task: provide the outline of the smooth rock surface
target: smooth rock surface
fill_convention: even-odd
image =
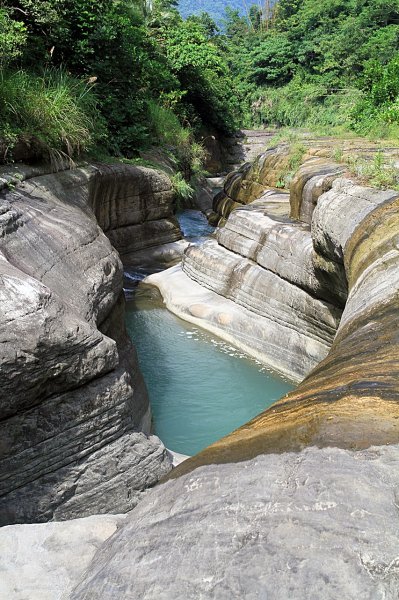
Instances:
[[[122,288],[123,272],[120,257],[99,226],[93,210],[111,238],[114,231],[127,230],[131,222],[153,218],[155,222],[172,210],[170,183],[154,171],[123,166],[92,166],[36,177],[30,169],[22,172],[27,179],[12,189],[3,188],[0,203],[0,524],[68,518],[102,512],[122,512],[133,508],[144,488],[153,484],[171,468],[171,461],[159,438],[147,437],[151,420],[147,395],[134,350],[125,331]]]
[[[318,363],[321,355],[326,357],[330,344],[320,337],[314,338],[301,332],[299,328],[292,329],[281,320],[277,322],[263,316],[203,286],[192,279],[178,265],[163,272],[151,275],[145,279],[145,282],[158,288],[168,309],[179,317],[211,332],[276,370],[294,381],[300,381],[306,373]],[[289,340],[290,344],[284,346],[280,343],[282,339]],[[276,320],[278,315],[276,309]]]
[[[349,292],[340,323],[329,353],[296,389],[250,422],[188,460],[176,469],[171,476],[176,477],[204,464],[245,460],[266,452],[299,451],[308,445],[327,446],[362,449],[372,445],[393,444],[399,442],[399,371],[398,308],[399,280],[398,275],[399,253],[397,238],[399,229],[398,214],[398,193],[390,190],[383,191],[363,186],[343,178],[335,180],[331,190],[320,196],[313,215],[311,233],[320,267],[324,264],[339,265],[345,269]],[[330,283],[336,282],[337,274],[332,269]],[[331,274],[326,268],[325,274],[327,282]]]
[[[94,554],[104,542],[108,538],[119,528],[125,519],[125,515],[101,515],[60,523],[6,526],[0,529],[0,597],[9,600],[68,600],[73,588],[88,566]]]
[[[277,600],[283,598],[299,600],[358,600],[397,600],[399,585],[399,558],[398,549],[399,517],[397,496],[399,447],[380,447],[357,453],[331,448],[323,449],[309,448],[300,453],[262,456],[240,464],[210,465],[152,490],[145,499],[128,517],[118,532],[103,545],[72,595],[70,600],[172,600],[230,600],[234,598]]]

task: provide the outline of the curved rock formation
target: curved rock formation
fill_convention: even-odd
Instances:
[[[318,306],[317,319],[327,314],[322,310],[331,307],[331,318],[343,307],[339,325],[326,356],[296,390],[244,426],[175,468],[167,482],[151,490],[95,555],[85,574],[76,573],[71,600],[163,600],[227,600],[238,598],[353,600],[396,599],[399,586],[398,538],[399,382],[398,296],[399,292],[399,194],[392,191],[377,191],[336,175],[326,171],[317,179],[301,223],[288,216],[286,196],[268,192],[264,198],[233,212],[215,240],[186,251],[184,271],[177,266],[158,281],[168,301],[187,310],[186,317],[220,330],[241,318],[244,328],[276,302],[277,277],[285,292],[279,291],[281,311],[284,298],[297,314],[290,322],[291,331],[298,321],[309,337],[311,310]],[[309,191],[297,176],[295,208],[302,215],[303,198]],[[167,279],[183,284],[176,297]],[[292,353],[291,338],[283,339],[285,354]],[[327,318],[312,333],[327,330]],[[257,288],[258,278],[269,282]],[[254,321],[253,334],[261,322]],[[223,297],[227,290],[233,299]]]
[[[332,188],[317,197],[317,205],[313,210],[310,230],[303,222],[284,219],[275,215],[268,205],[265,216],[259,214],[260,199],[234,211],[218,234],[219,264],[214,263],[213,278],[220,286],[216,291],[222,293],[223,280],[220,274],[225,268],[222,245],[229,247],[237,255],[246,256],[252,269],[259,265],[314,297],[328,299],[336,309],[345,302],[337,333],[331,336],[332,346],[324,358],[297,389],[250,422],[184,463],[173,474],[174,478],[203,464],[244,460],[266,452],[300,451],[305,446],[312,445],[362,449],[374,445],[396,443],[399,439],[399,414],[398,393],[399,343],[397,339],[397,312],[399,288],[399,249],[396,241],[399,229],[398,214],[399,194],[393,190],[382,191],[363,186],[347,178],[337,177],[332,181],[330,171],[319,162],[320,176],[315,172],[313,158],[310,167],[305,162],[294,181],[293,210],[303,205],[307,184],[312,180],[317,182],[317,188]],[[205,265],[198,265],[193,273],[183,266],[186,275],[210,287]],[[207,248],[188,248],[184,262],[191,262],[191,255],[209,254]],[[271,305],[274,301],[269,285],[260,298]],[[283,338],[283,348],[291,361],[292,341]],[[284,293],[280,298],[295,310],[292,294]],[[309,319],[312,314],[307,303],[301,317]],[[203,312],[203,322],[206,328],[207,315]],[[301,172],[307,183],[300,182]],[[161,290],[167,287],[163,279]],[[186,309],[190,312],[190,297]],[[245,277],[238,286],[245,285]],[[299,189],[303,199],[298,200]],[[293,321],[300,322],[298,314]],[[266,200],[272,192],[266,192]]]
[[[290,208],[289,194],[268,190],[257,200],[232,212],[225,225],[217,231],[215,239],[200,245],[192,245],[185,252],[181,267],[150,276],[147,281],[160,289],[168,308],[179,316],[213,332],[298,382],[327,355],[337,330],[346,296],[346,280],[342,266],[314,252],[309,224],[293,221],[289,216]]]
[[[135,506],[142,490],[153,484],[172,467],[159,438],[148,436],[150,425],[149,403],[134,351],[125,331],[122,286],[123,269],[119,256],[99,226],[103,227],[114,244],[126,252],[138,247],[150,228],[154,233],[142,243],[151,245],[175,239],[181,235],[172,217],[173,194],[168,178],[151,170],[124,166],[95,166],[26,179],[22,184],[17,181],[36,174],[32,169],[21,170],[13,185],[5,183],[0,200],[0,435],[0,524],[70,518],[102,512],[123,512]]]
[[[216,240],[188,250],[184,259],[184,271],[175,268],[161,280],[152,278],[166,294],[167,301],[173,304],[167,280],[195,279],[187,300],[181,291],[175,306],[185,306],[188,314],[195,315],[199,322],[222,321],[225,290],[234,290],[234,310],[243,312],[243,297],[255,307],[256,303],[274,301],[269,282],[258,295],[255,280],[246,280],[247,273],[261,268],[323,303],[328,296],[337,305],[346,304],[328,355],[294,391],[247,424],[178,466],[163,485],[157,487],[128,517],[118,532],[103,545],[72,595],[72,600],[163,599],[297,598],[349,599],[397,598],[399,583],[397,544],[398,539],[399,381],[398,301],[399,293],[399,193],[372,189],[345,178],[333,178],[327,169],[315,185],[320,189],[327,177],[329,190],[312,196],[313,213],[310,230],[306,225],[267,211],[263,214],[258,201],[233,212]],[[220,303],[211,317],[208,308],[217,297]],[[242,275],[228,261],[244,263]],[[285,293],[286,302],[295,309],[294,296]],[[296,181],[302,197],[310,189]],[[196,301],[200,287],[205,298],[201,306]],[[295,211],[304,203],[295,198]],[[285,352],[292,350],[284,339]]]
[[[378,598],[396,600],[399,581],[397,548],[398,516],[395,488],[399,482],[398,471],[392,467],[399,459],[399,446],[356,453],[332,448],[321,450],[310,448],[301,453],[263,456],[241,464],[211,465],[156,488],[126,519],[117,533],[105,542],[71,595],[70,600],[199,600],[266,599],[325,600],[374,600]]]

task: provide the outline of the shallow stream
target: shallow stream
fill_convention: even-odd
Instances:
[[[125,289],[127,297],[127,328],[133,342],[137,349],[140,365],[148,388],[154,420],[154,431],[172,451],[192,455],[251,419],[293,388],[293,384],[282,378],[251,358],[212,335],[176,317],[164,308],[161,298],[154,288],[136,284],[147,274],[142,270],[126,268]],[[193,241],[212,233],[204,217],[196,211],[184,211],[179,219],[184,235]]]

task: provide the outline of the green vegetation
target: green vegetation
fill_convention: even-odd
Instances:
[[[233,73],[245,123],[298,127],[335,127],[344,124],[358,133],[377,136],[397,135],[399,119],[399,4],[394,0],[279,0],[272,11],[266,14],[253,6],[247,19],[233,11],[229,13],[226,25],[226,43],[230,57],[229,63]]]
[[[207,132],[228,134],[240,126],[260,126],[303,127],[325,132],[339,129],[375,138],[399,138],[399,5],[397,0],[286,0],[263,2],[197,2],[168,0],[0,0],[0,160],[17,160],[26,148],[34,149],[34,159],[76,158],[86,153],[137,161],[141,151],[158,146],[179,174],[174,184],[183,199],[191,191],[194,179],[201,176],[205,153],[199,141]],[[229,5],[222,26],[211,18],[221,6]],[[197,12],[183,20],[176,8],[179,3],[181,9]],[[286,177],[292,171],[300,151],[299,146],[294,152]],[[384,179],[388,170],[374,168]],[[211,13],[198,12],[205,8]]]
[[[192,15],[198,15],[202,13],[207,13],[217,24],[221,24],[225,16],[225,12],[228,7],[233,10],[237,10],[241,14],[246,14],[247,6],[252,3],[244,0],[179,0],[178,7],[184,19]]]
[[[13,146],[20,138],[34,140],[37,148],[53,161],[63,157],[72,157],[88,151],[93,147],[94,143],[99,142],[104,131],[104,125],[98,113],[96,97],[91,93],[91,88],[89,84],[71,77],[63,69],[51,69],[39,76],[23,71],[0,71],[0,120],[2,124],[2,136],[6,154],[12,151]]]
[[[0,159],[8,161],[19,157],[21,146],[35,149],[34,158],[55,159],[59,157],[75,158],[85,153],[133,158],[141,151],[155,145],[164,149],[188,181],[201,170],[203,150],[196,140],[203,128],[210,127],[226,134],[237,127],[237,105],[229,93],[232,83],[225,60],[201,23],[190,21],[184,22],[175,8],[175,0],[18,0],[0,0]]]
[[[298,169],[302,162],[306,149],[304,145],[300,140],[296,139],[292,139],[289,143],[289,153],[286,166],[284,170],[280,173],[278,183],[277,181],[276,187],[281,188],[289,188],[290,181],[295,173]]]

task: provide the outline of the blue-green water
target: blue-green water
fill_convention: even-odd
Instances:
[[[154,420],[154,431],[171,450],[184,454],[192,455],[245,423],[292,389],[293,385],[231,346],[204,331],[177,318],[165,309],[157,290],[146,285],[136,286],[149,272],[136,267],[125,271],[125,291],[127,299],[127,327],[131,338],[137,349],[140,365],[148,388]],[[192,242],[199,242],[215,230],[207,224],[206,217],[196,210],[184,210],[177,215],[183,235]]]
[[[128,301],[127,320],[128,331],[137,349],[141,368],[148,388],[153,414],[155,432],[170,449],[180,453],[192,455],[251,419],[293,388],[291,384],[219,339],[175,317],[164,308],[153,290],[149,295],[138,292],[136,299]]]

